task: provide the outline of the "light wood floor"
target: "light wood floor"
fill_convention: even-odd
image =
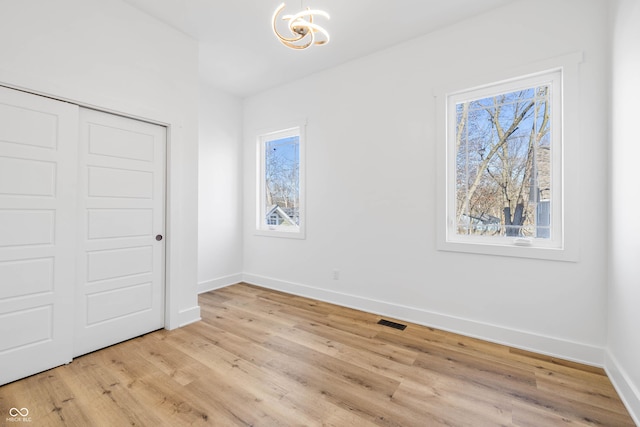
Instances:
[[[235,426],[549,426],[634,426],[633,422],[602,370],[517,350],[412,324],[402,331],[377,324],[378,316],[242,284],[203,294],[200,298],[203,321],[172,331],[161,330],[79,358],[67,365],[0,387],[0,425],[4,422],[10,408],[28,408],[32,424],[5,422],[13,426],[172,426],[195,425]]]

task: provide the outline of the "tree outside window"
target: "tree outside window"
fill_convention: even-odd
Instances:
[[[258,186],[260,193],[257,212],[257,234],[300,238],[304,238],[303,185],[304,148],[303,141],[302,126],[262,134],[258,139],[259,145],[259,155]]]
[[[300,223],[299,213],[300,201],[299,139],[299,135],[280,139],[267,141],[265,145],[265,214],[274,216],[273,207],[277,205],[298,227]],[[279,224],[286,223],[285,218],[275,219]]]
[[[460,235],[475,235],[544,238],[550,238],[551,181],[552,125],[551,103],[552,89],[550,83],[455,103],[455,140],[456,200],[456,233]]]
[[[579,235],[577,226],[580,209],[577,196],[579,153],[579,66],[583,54],[576,53],[508,70],[495,70],[487,74],[496,78],[492,83],[484,83],[472,76],[467,81],[476,84],[465,89],[445,90],[436,94],[437,157],[437,214],[436,218],[437,248],[444,251],[565,261],[576,261],[579,257]]]

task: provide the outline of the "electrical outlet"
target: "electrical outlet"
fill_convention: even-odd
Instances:
[[[332,272],[332,279],[335,280],[339,280],[340,272],[339,270],[335,269]]]

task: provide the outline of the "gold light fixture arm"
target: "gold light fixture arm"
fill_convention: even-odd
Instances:
[[[284,15],[281,19],[288,22],[288,28],[291,33],[292,37],[286,37],[279,32],[277,27],[278,17],[287,4],[283,2],[275,11],[272,18],[272,26],[274,33],[281,43],[290,48],[299,50],[308,48],[313,45],[323,45],[328,43],[330,39],[329,34],[326,30],[313,22],[314,16],[321,16],[330,19],[329,14],[323,11],[307,9],[292,15]],[[322,36],[318,40],[317,33]]]

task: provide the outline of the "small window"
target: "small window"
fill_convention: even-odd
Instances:
[[[445,95],[446,121],[446,162],[444,182],[446,229],[439,244],[439,249],[531,257],[532,249],[562,250],[564,246],[563,177],[563,104],[562,71],[560,69]],[[490,247],[510,248],[491,252]]]
[[[257,226],[258,234],[286,237],[304,237],[303,186],[303,144],[302,125],[291,128],[267,133],[259,136],[258,140],[259,162],[258,179],[259,197],[257,212]]]

